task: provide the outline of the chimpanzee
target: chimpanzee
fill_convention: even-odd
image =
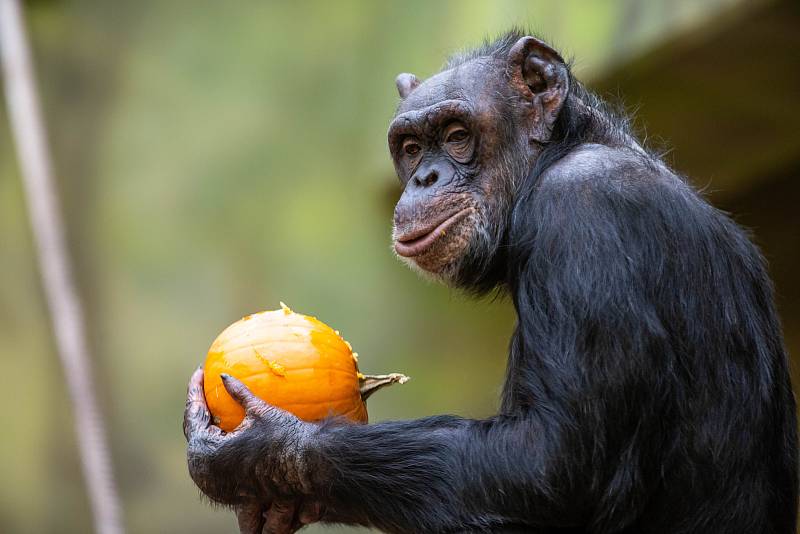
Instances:
[[[441,72],[423,82],[408,73],[396,78],[402,100],[388,132],[389,147],[404,191],[395,209],[393,238],[396,253],[417,270],[469,293],[507,292],[517,312],[500,412],[484,421],[448,416],[361,425],[334,420],[308,424],[255,398],[236,378],[224,377],[227,390],[246,407],[248,416],[240,428],[226,435],[210,423],[202,392],[202,369],[191,379],[184,426],[191,477],[210,499],[237,509],[242,532],[289,532],[313,520],[365,525],[389,532],[671,533],[794,533],[798,492],[796,418],[785,350],[764,261],[743,230],[707,202],[680,176],[637,140],[626,119],[577,82],[560,54],[540,40],[515,30],[495,41],[451,59]]]

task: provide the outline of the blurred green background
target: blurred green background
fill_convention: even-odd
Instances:
[[[397,101],[393,78],[404,70],[425,77],[435,72],[448,54],[516,25],[531,27],[575,59],[575,72],[606,94],[621,94],[635,108],[649,134],[676,148],[669,160],[708,189],[716,204],[742,212],[743,222],[753,224],[772,261],[786,324],[796,324],[798,259],[796,187],[790,179],[800,159],[797,125],[795,40],[784,27],[798,28],[793,2],[684,1],[423,2],[181,2],[27,1],[27,14],[74,267],[88,316],[96,378],[110,434],[114,464],[129,532],[234,532],[233,515],[203,503],[187,474],[181,420],[186,380],[218,332],[245,313],[278,307],[279,299],[338,328],[360,354],[364,372],[402,371],[414,378],[407,385],[387,390],[370,399],[371,420],[412,418],[441,412],[482,418],[496,409],[514,317],[509,303],[501,299],[476,302],[421,280],[393,258],[390,246],[391,209],[398,191],[384,136]],[[0,475],[0,532],[87,532],[92,528],[71,425],[82,416],[70,412],[44,302],[5,108],[0,113],[0,411]],[[794,100],[778,95],[748,106],[747,83],[793,94]],[[743,32],[764,27],[744,51],[734,49]],[[774,80],[754,76],[765,63]]]

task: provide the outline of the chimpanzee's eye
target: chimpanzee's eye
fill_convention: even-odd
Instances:
[[[410,156],[413,156],[419,153],[421,149],[421,147],[417,141],[413,138],[408,138],[403,141],[402,149],[404,153]]]
[[[458,122],[451,123],[446,129],[444,137],[446,143],[461,143],[467,140],[470,136],[469,132],[462,123]]]

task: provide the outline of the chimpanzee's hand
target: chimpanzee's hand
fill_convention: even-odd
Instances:
[[[321,516],[321,505],[312,501],[307,501],[278,499],[264,505],[256,501],[251,501],[247,504],[239,505],[235,507],[240,534],[290,534],[308,524],[318,521]]]
[[[188,442],[188,464],[191,477],[204,494],[216,502],[234,506],[242,533],[291,533],[304,524],[319,520],[320,505],[307,497],[311,492],[309,477],[310,469],[305,458],[315,427],[282,410],[271,406],[255,396],[238,380],[227,375],[222,375],[224,387],[245,409],[245,420],[232,432],[226,433],[211,423],[211,416],[206,404],[203,389],[203,370],[198,368],[190,379],[184,416],[184,433]]]

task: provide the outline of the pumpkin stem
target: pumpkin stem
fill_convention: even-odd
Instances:
[[[408,376],[398,373],[390,373],[392,374],[378,375],[364,375],[359,381],[361,398],[364,402],[371,394],[385,386],[397,383],[403,384],[409,380]]]

